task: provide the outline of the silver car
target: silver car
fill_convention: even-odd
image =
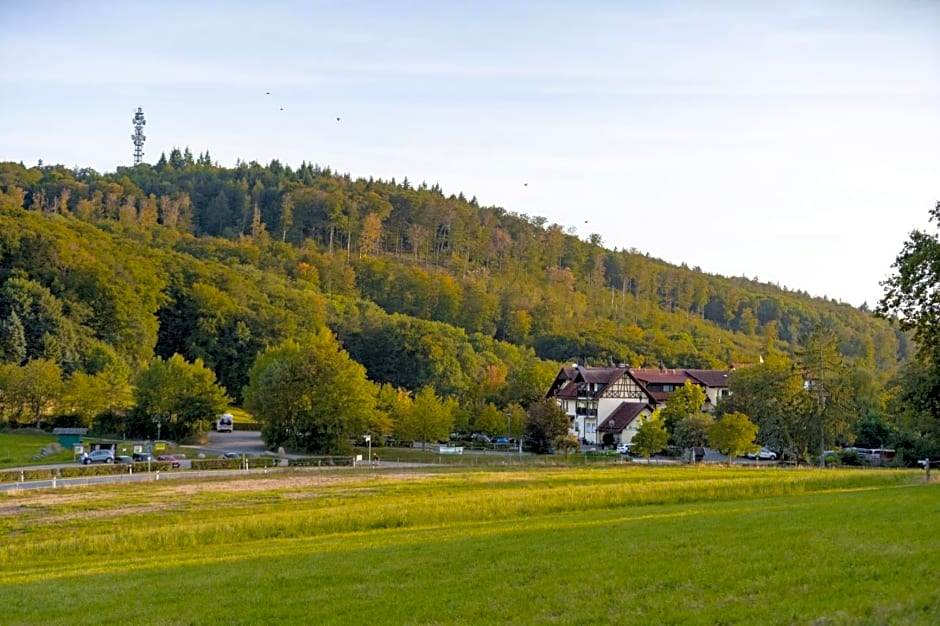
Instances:
[[[777,460],[777,454],[773,451],[765,447],[761,447],[759,451],[755,453],[753,452],[747,453],[746,457],[750,459],[765,460]]]
[[[114,463],[114,458],[112,450],[102,449],[95,450],[83,456],[82,461],[83,464],[88,465],[95,463],[105,463],[110,464]]]

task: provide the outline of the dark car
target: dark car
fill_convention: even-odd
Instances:
[[[114,462],[117,463],[130,464],[134,462],[132,457],[127,455],[118,455],[114,457]]]
[[[492,443],[499,445],[509,445],[511,442],[509,438],[505,437],[498,437],[492,441],[494,442]]]
[[[234,452],[226,452],[220,456],[220,458],[229,459],[240,459],[242,455],[240,453]]]
[[[157,457],[157,461],[165,462],[169,462],[172,468],[179,468],[181,464],[178,459],[171,455],[161,455]]]
[[[142,462],[151,461],[152,457],[150,453],[146,452],[134,452],[132,456],[134,462]]]

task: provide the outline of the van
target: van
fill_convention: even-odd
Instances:
[[[218,432],[233,432],[234,428],[234,419],[232,414],[228,413],[224,413],[216,420],[215,429]]]
[[[889,464],[895,460],[896,456],[896,451],[893,449],[888,449],[881,448],[877,449],[872,449],[868,455],[866,460],[869,463],[877,465]]]

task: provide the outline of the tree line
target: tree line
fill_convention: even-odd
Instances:
[[[722,367],[731,362],[749,362],[772,348],[793,352],[821,322],[836,331],[841,353],[889,376],[909,354],[905,335],[873,317],[868,311],[753,280],[710,275],[697,268],[672,265],[632,249],[608,250],[597,233],[580,240],[565,227],[538,217],[482,206],[462,194],[446,196],[437,185],[353,178],[304,162],[295,170],[275,160],[265,166],[250,161],[229,169],[215,166],[206,152],[197,156],[175,149],[156,164],[119,169],[113,175],[59,166],[26,167],[12,163],[0,163],[0,204],[74,217],[105,228],[122,227],[162,237],[168,233],[254,243],[256,250],[238,249],[306,281],[327,295],[344,295],[371,301],[386,311],[440,322],[534,349],[541,358],[603,364],[613,361],[637,366]]]
[[[287,341],[305,342],[327,329],[342,352],[361,366],[388,408],[394,395],[456,402],[453,425],[502,434],[495,424],[509,415],[510,428],[521,429],[521,413],[542,397],[560,362],[721,368],[732,362],[754,362],[761,354],[794,354],[820,323],[833,330],[838,353],[883,383],[908,356],[907,336],[865,310],[742,278],[725,278],[654,259],[633,250],[606,250],[598,235],[583,241],[556,224],[444,193],[435,185],[351,178],[305,163],[295,170],[280,164],[239,163],[235,168],[218,168],[209,157],[176,150],[158,162],[105,174],[86,169],[0,163],[0,362],[20,368],[42,359],[56,365],[63,385],[78,377],[126,371],[133,388],[151,365],[176,359],[211,372],[224,397],[236,404],[246,403],[256,362],[267,350],[285,348]],[[2,401],[0,420],[26,420],[25,403]],[[153,429],[153,417],[130,420],[126,406],[123,427]],[[67,414],[67,402],[60,400],[41,414]],[[97,419],[82,409],[73,418],[88,423]],[[277,427],[271,436],[301,430]]]

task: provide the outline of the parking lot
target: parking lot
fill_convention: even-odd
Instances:
[[[193,447],[193,458],[201,451],[208,457],[218,456],[227,452],[233,452],[255,456],[267,451],[262,440],[260,431],[236,431],[230,432],[222,432],[208,431],[208,442],[205,446]]]

